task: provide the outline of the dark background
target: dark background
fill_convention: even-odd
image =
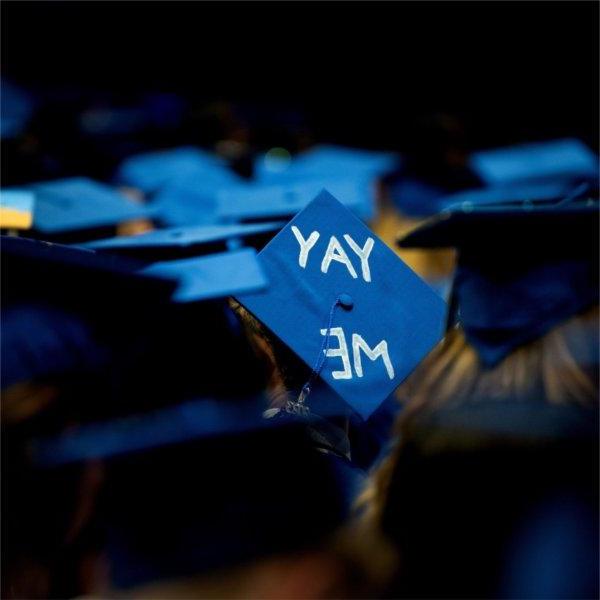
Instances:
[[[597,2],[413,3],[306,2],[302,3],[164,2],[45,3],[2,2],[2,73],[11,80],[42,93],[69,91],[114,103],[132,101],[140,91],[172,91],[188,99],[202,122],[203,136],[172,141],[212,144],[222,133],[210,130],[202,108],[217,100],[221,111],[232,110],[252,131],[252,143],[257,148],[286,143],[290,128],[308,132],[311,140],[406,150],[425,133],[433,115],[451,115],[460,121],[470,148],[573,135],[581,138],[593,148],[598,148],[598,6]]]

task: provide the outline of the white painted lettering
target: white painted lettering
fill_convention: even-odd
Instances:
[[[362,337],[358,333],[353,333],[352,338],[352,343],[354,363],[354,368],[358,377],[363,377],[363,370],[360,351],[363,350],[365,354],[371,361],[375,361],[378,357],[382,357],[388,375],[390,379],[393,379],[395,374],[390,359],[386,340],[382,340],[375,348],[371,349]]]
[[[339,371],[332,371],[331,375],[335,379],[352,379],[352,373],[347,344],[344,332],[341,327],[332,327],[330,330],[330,336],[334,336],[338,338],[339,346],[338,348],[330,348],[323,351],[327,357],[337,357],[341,358],[343,366],[343,370]],[[320,332],[323,336],[327,335],[327,329],[321,329]]]
[[[307,263],[309,253],[312,248],[316,243],[320,236],[320,232],[314,231],[310,234],[309,238],[305,240],[301,232],[296,226],[292,226],[291,229],[298,242],[300,246],[299,265],[301,268],[305,268]]]
[[[348,256],[335,236],[331,236],[326,252],[321,265],[321,270],[323,273],[327,273],[332,260],[345,264],[351,276],[355,279],[358,277],[356,272]]]
[[[360,248],[349,234],[345,234],[344,238],[353,251],[357,254],[361,262],[361,266],[363,278],[367,282],[371,281],[370,269],[368,261],[371,252],[374,246],[374,239],[370,237],[366,240],[363,248]]]

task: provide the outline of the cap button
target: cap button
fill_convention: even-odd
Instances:
[[[347,310],[349,310],[353,307],[354,303],[352,298],[349,294],[345,293],[343,293],[339,295],[338,300],[340,305]]]

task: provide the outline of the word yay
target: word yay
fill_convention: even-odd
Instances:
[[[372,350],[361,336],[353,332],[352,339],[353,363],[356,374],[359,378],[363,376],[363,369],[361,357],[361,349],[371,361],[374,361],[381,356],[388,375],[390,379],[394,379],[394,369],[391,363],[388,350],[387,341],[382,339]],[[323,350],[326,357],[339,357],[342,361],[343,370],[333,371],[331,374],[334,379],[352,379],[353,376],[345,333],[341,327],[332,327],[330,330],[330,336],[334,336],[338,339],[339,347],[331,349]],[[322,336],[327,336],[327,329],[321,329],[320,332]]]
[[[332,261],[340,262],[345,265],[352,278],[356,279],[358,276],[354,266],[348,255],[339,241],[335,236],[331,236],[328,245],[321,263],[321,272],[327,273]],[[362,248],[356,243],[350,235],[344,234],[343,238],[351,249],[358,257],[360,261],[362,276],[365,282],[370,282],[371,278],[369,262],[369,257],[374,245],[374,238],[368,237]],[[300,268],[306,268],[310,252],[320,238],[320,233],[314,230],[306,239],[297,227],[292,225],[291,229],[300,247],[298,261]]]

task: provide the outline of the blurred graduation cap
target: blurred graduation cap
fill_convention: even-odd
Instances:
[[[430,178],[418,177],[405,172],[398,181],[390,182],[390,195],[397,206],[405,215],[420,217],[433,215],[454,203],[463,202],[473,204],[525,201],[531,202],[557,200],[568,194],[575,184],[586,182],[593,188],[598,186],[598,159],[580,140],[568,139],[482,151],[472,154],[464,168],[452,171],[446,177],[441,173],[434,173]]]
[[[251,295],[238,295],[237,299],[300,357],[313,371],[301,394],[300,405],[319,376],[361,416],[366,419],[417,365],[438,341],[442,335],[446,310],[445,303],[380,240],[327,191],[323,190],[309,205],[291,220],[288,224],[258,255],[271,284],[265,291]]]
[[[438,212],[459,206],[465,213],[472,207],[488,205],[505,205],[514,204],[518,206],[528,206],[532,204],[555,203],[574,193],[579,194],[592,188],[586,181],[574,186],[572,182],[555,180],[543,182],[526,182],[472,189],[448,195],[442,195],[436,199],[433,212]]]
[[[164,403],[193,392],[209,390],[217,394],[254,390],[263,383],[257,360],[226,305],[216,301],[242,288],[248,291],[266,285],[254,253],[250,249],[202,258],[188,265],[174,260],[168,269],[119,256],[29,239],[1,236],[3,333],[2,340],[2,386],[68,373],[77,378],[95,369],[102,382],[104,395],[95,388],[88,396],[101,394],[92,410],[92,402],[74,407],[86,418],[96,410],[124,410],[130,406]],[[229,359],[235,364],[238,377],[229,379]]]
[[[250,293],[264,290],[268,286],[268,281],[258,260],[254,249],[247,248],[234,251],[189,258],[155,262],[144,267],[140,272],[149,276],[170,280],[177,279],[178,287],[171,298],[177,302],[195,302],[217,298],[221,298],[240,293]]]
[[[151,307],[155,310],[168,302],[176,285],[174,281],[156,280],[136,273],[138,265],[115,257],[97,255],[91,251],[23,238],[2,236],[0,243],[3,282],[2,291],[3,332],[2,338],[2,386],[72,369],[86,369],[107,359],[96,334],[110,323],[117,324],[128,314],[143,314],[142,307]]]
[[[474,205],[454,204],[400,240],[400,246],[425,248],[454,247],[459,249],[458,264],[453,284],[451,317],[460,321],[467,340],[474,346],[484,366],[494,366],[517,347],[542,336],[554,326],[598,302],[598,193],[596,189],[588,196],[585,186],[558,202],[530,201]]]
[[[222,185],[235,182],[238,178],[234,172],[229,170],[224,160],[209,152],[193,147],[180,147],[172,149],[136,155],[124,160],[117,173],[117,179],[120,183],[137,188],[148,194],[155,192],[167,184],[180,181],[188,183],[188,188],[197,185],[204,187]]]
[[[32,226],[33,220],[34,197],[33,193],[25,190],[4,190],[0,192],[0,229],[28,229]]]
[[[233,294],[261,290],[267,286],[267,280],[257,259],[255,248],[242,248],[245,242],[263,245],[281,226],[281,222],[244,225],[228,225],[157,230],[135,236],[119,237],[88,243],[83,246],[104,254],[121,254],[135,257],[140,263],[140,272],[152,277],[178,281],[178,286],[172,297],[174,302],[194,302],[226,297]]]
[[[370,181],[364,178],[350,176],[345,178],[324,177],[300,181],[290,181],[276,185],[249,185],[243,187],[223,188],[217,195],[217,217],[222,222],[237,222],[280,218],[292,216],[307,206],[322,189],[328,189],[338,197],[343,198],[343,204],[364,220],[374,216],[374,191]]]
[[[116,289],[122,290],[119,301],[138,301],[142,298],[168,300],[175,286],[174,282],[157,281],[137,273],[142,265],[138,262],[114,256],[100,254],[91,250],[31,239],[2,235],[0,239],[3,279],[6,284],[3,288],[3,297],[16,299],[21,297],[55,299],[77,306],[88,301],[99,307],[113,298]]]
[[[261,157],[255,164],[255,177],[260,181],[276,181],[283,177],[287,179],[304,179],[312,177],[362,176],[374,179],[397,168],[400,161],[399,156],[391,152],[384,152],[329,145],[319,145],[299,154],[288,160],[275,161],[271,156]]]
[[[598,158],[587,146],[577,139],[562,139],[494,149],[476,152],[470,158],[470,166],[487,185],[511,184],[516,182],[552,180],[560,179],[564,180],[597,179],[599,173]]]
[[[283,218],[291,216],[306,206],[322,188],[330,189],[344,199],[344,203],[362,219],[369,220],[374,216],[375,191],[371,181],[366,176],[334,177],[282,178],[276,183],[248,182],[241,179],[214,183],[181,180],[170,183],[160,190],[153,199],[151,204],[160,220],[167,225],[210,224],[240,222]]]
[[[93,459],[105,459],[106,486],[102,498],[102,512],[106,529],[106,549],[113,585],[118,588],[126,588],[158,580],[195,575],[211,570],[262,558],[271,554],[299,551],[317,544],[341,523],[345,509],[329,456],[314,451],[303,426],[292,420],[266,420],[261,417],[261,403],[245,399],[230,401],[202,399],[117,420],[94,423],[52,438],[39,439],[31,445],[31,455],[39,466],[52,467]]]
[[[422,594],[428,597],[596,597],[598,593],[597,493],[598,407],[572,403],[552,404],[539,399],[484,397],[420,413],[404,431],[402,449],[395,464],[382,514],[383,527],[392,543],[398,544],[407,564],[413,565],[389,597],[412,597]]]
[[[173,227],[189,225],[209,225],[218,223],[217,206],[217,194],[220,189],[244,189],[245,183],[235,181],[223,182],[197,181],[189,180],[184,178],[172,181],[158,190],[151,200],[151,205],[156,211],[157,219],[164,225]]]
[[[180,258],[240,248],[247,245],[259,249],[263,247],[284,224],[283,222],[267,222],[265,223],[237,224],[223,224],[200,226],[179,227],[155,230],[132,236],[121,236],[89,242],[81,245],[101,252],[108,252],[139,257],[140,259],[155,260],[170,258]]]
[[[33,184],[24,189],[14,190],[5,190],[11,192],[26,191],[34,194],[33,219],[33,229],[41,235],[54,237],[69,236],[84,238],[103,230],[114,227],[120,223],[151,216],[150,212],[144,205],[136,204],[115,190],[105,185],[87,178],[77,177]]]

